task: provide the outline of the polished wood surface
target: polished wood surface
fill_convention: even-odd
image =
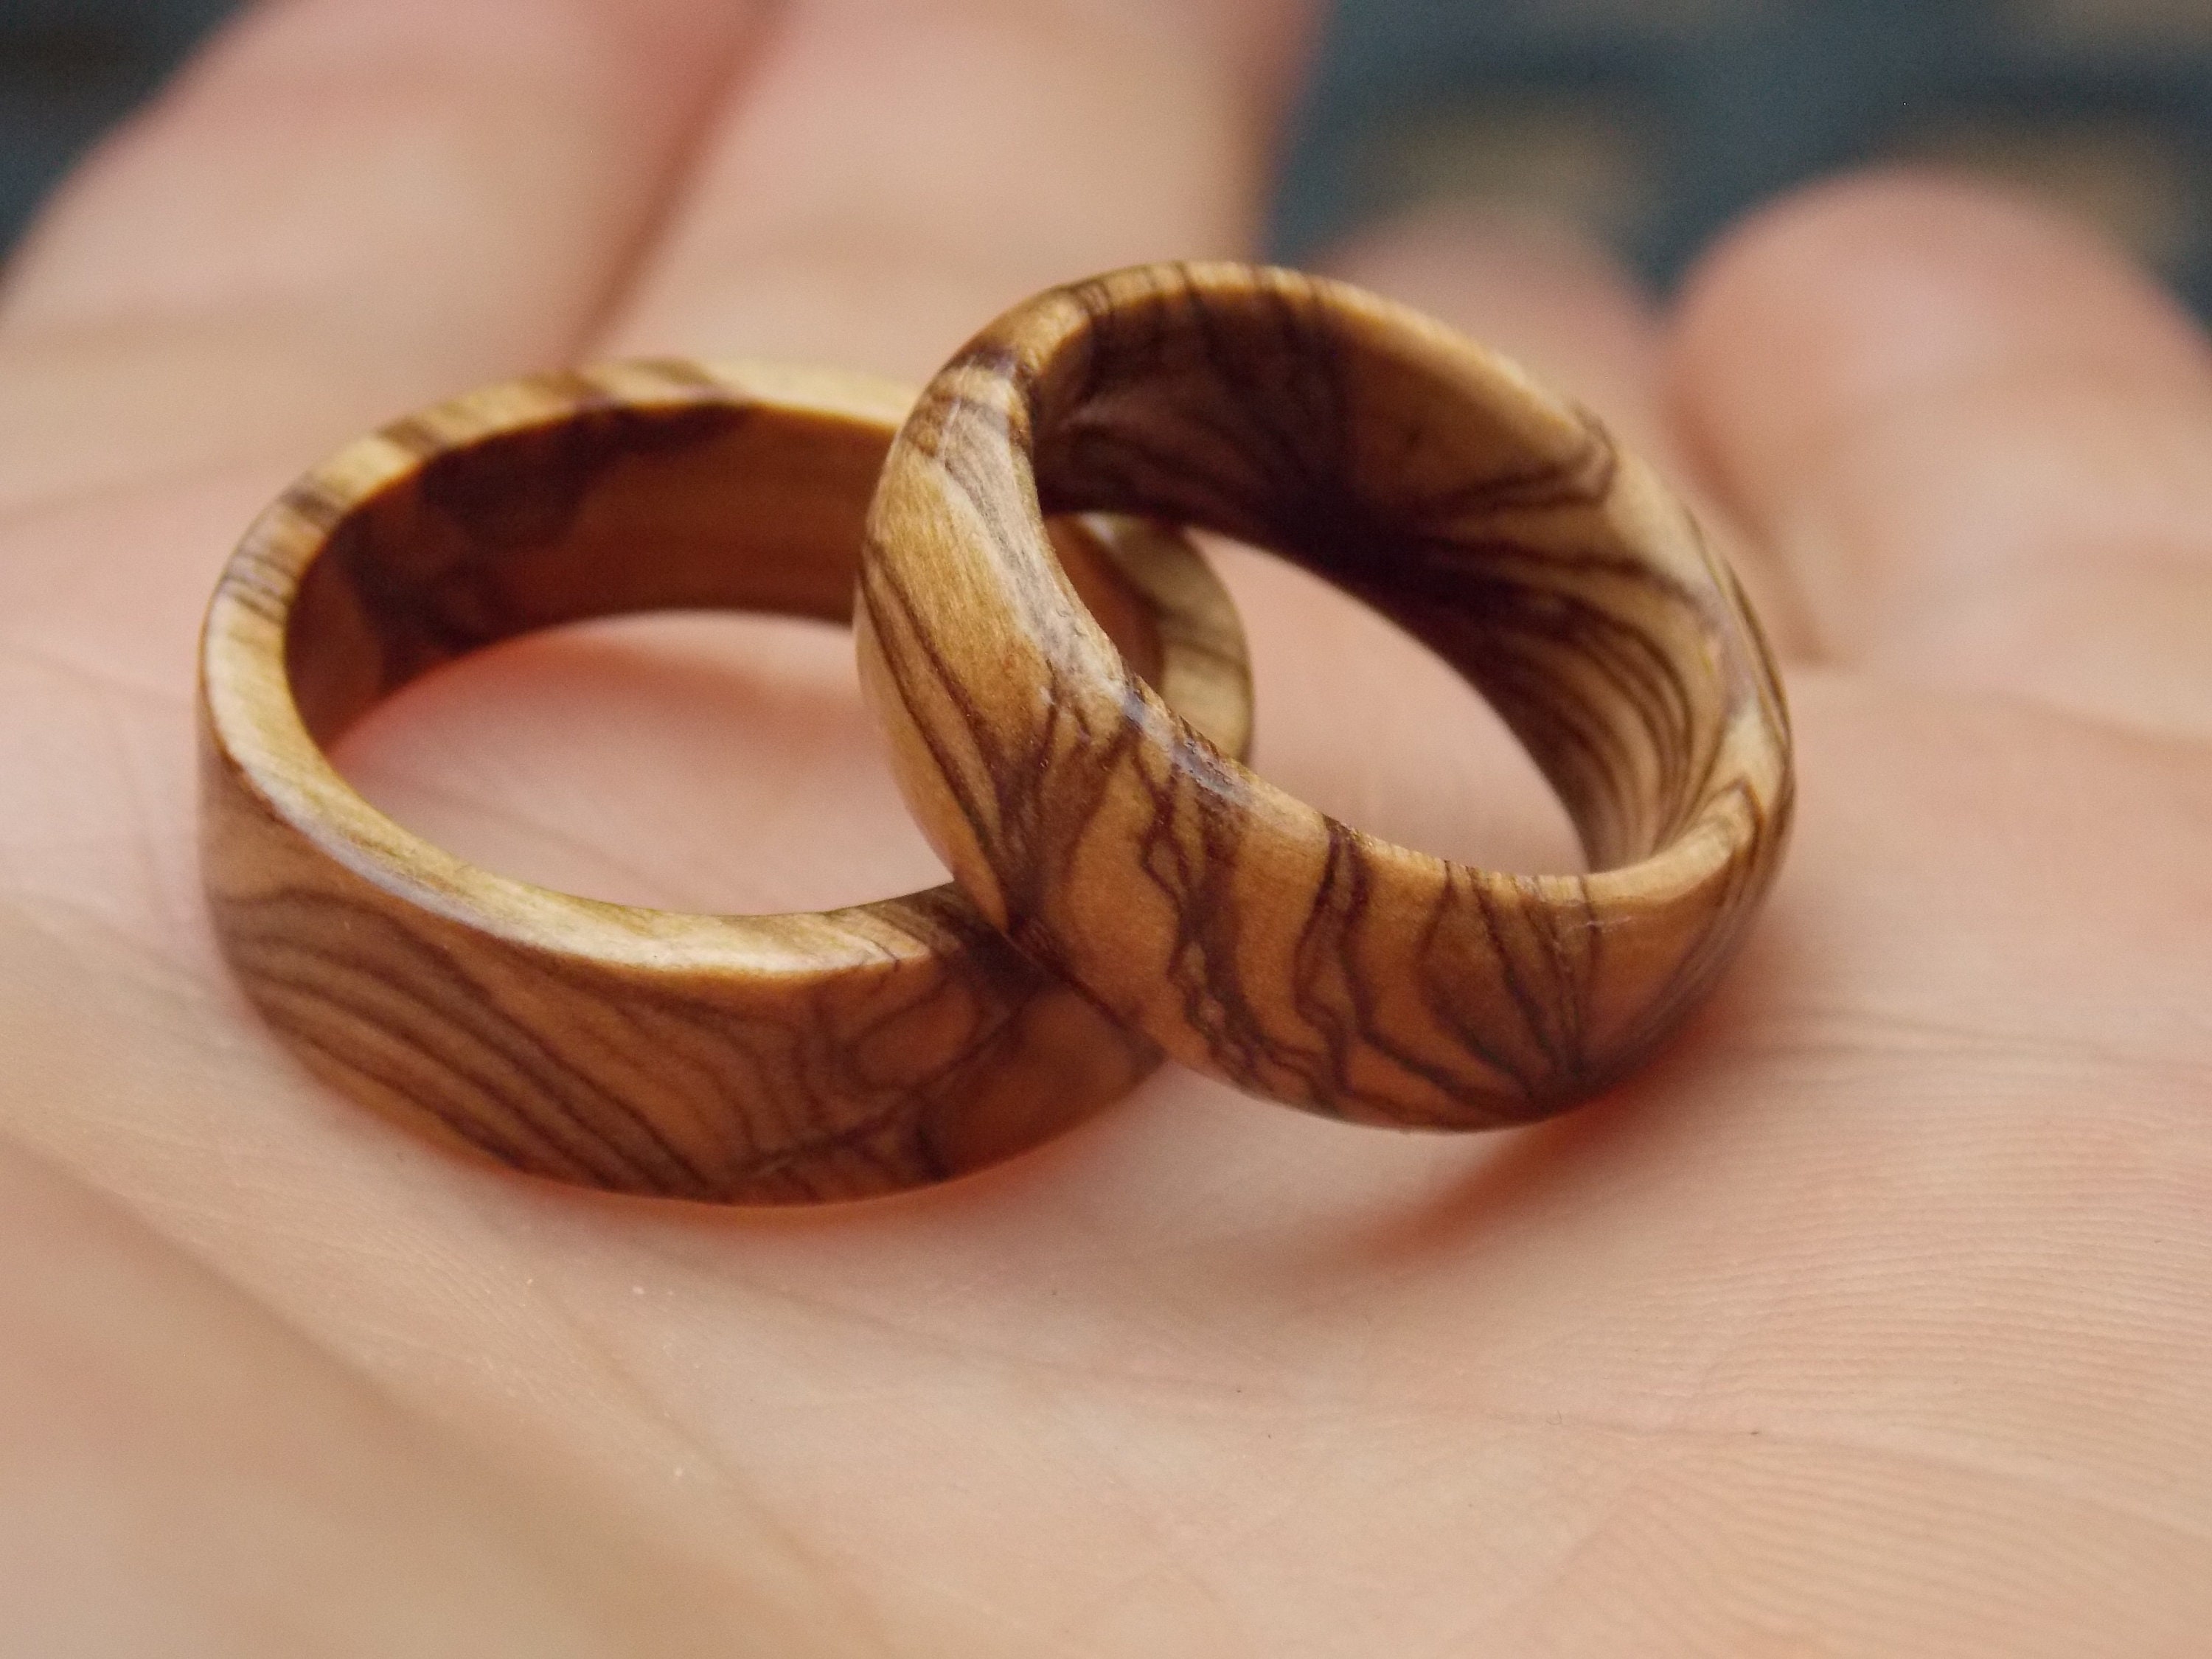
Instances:
[[[820,915],[744,917],[681,915],[581,899],[504,878],[447,854],[373,809],[333,770],[322,748],[378,699],[447,659],[519,633],[591,617],[667,607],[731,607],[847,621],[868,494],[910,393],[867,379],[820,371],[660,363],[524,380],[459,398],[354,443],[289,489],[247,533],[215,593],[202,646],[203,860],[212,917],[238,981],[270,1024],[314,1071],[390,1115],[520,1169],[606,1188],[720,1200],[781,1201],[862,1195],[946,1177],[1026,1147],[1123,1092],[1157,1062],[1157,1050],[1024,963],[951,887]],[[1199,726],[1233,751],[1249,732],[1249,688],[1242,638],[1224,590],[1182,538],[1135,522],[1088,519],[1055,528],[1060,557],[1132,659]]]
[[[1389,1124],[1473,1128],[1530,1120],[1589,1096],[1649,1054],[1714,983],[1778,868],[1793,796],[1788,723],[1774,671],[1735,580],[1663,485],[1589,417],[1437,324],[1352,289],[1280,270],[1217,264],[1146,267],[1050,291],[987,328],[927,387],[893,448],[869,521],[859,630],[865,688],[889,732],[908,803],[962,884],[1024,951],[1183,1061],[1250,1091],[1326,1113]],[[1392,845],[1328,817],[1267,783],[1163,702],[1080,605],[1042,532],[1047,514],[1133,512],[1224,532],[1287,556],[1395,619],[1473,682],[1516,732],[1569,810],[1589,856],[1587,873],[1504,875]]]

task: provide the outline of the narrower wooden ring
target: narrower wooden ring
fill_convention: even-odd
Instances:
[[[910,394],[893,386],[822,371],[657,363],[524,380],[457,398],[351,444],[294,485],[252,527],[215,592],[202,651],[203,871],[220,942],[246,995],[316,1073],[392,1116],[523,1170],[599,1188],[709,1200],[781,1202],[875,1194],[972,1170],[1049,1135],[1128,1089],[1158,1054],[1018,957],[952,887],[826,914],[750,918],[672,914],[568,896],[477,869],[414,836],[368,805],[336,773],[321,747],[379,698],[439,663],[516,634],[586,617],[664,607],[735,607],[847,621],[867,497]],[[1100,520],[1069,528],[1059,545],[1127,649],[1157,669],[1164,694],[1231,750],[1244,744],[1250,697],[1241,633],[1224,592],[1187,542],[1142,526]]]
[[[1512,366],[1421,316],[1343,285],[1262,267],[1211,264],[1138,268],[1046,293],[981,333],[927,387],[892,448],[869,520],[858,634],[869,699],[889,732],[908,804],[963,887],[1023,950],[1185,1062],[1247,1090],[1332,1115],[1395,1125],[1474,1128],[1535,1119],[1592,1094],[1645,1057],[1715,981],[1778,868],[1793,796],[1789,726],[1775,672],[1736,583],[1671,495],[1588,415],[1537,390]],[[1591,874],[1503,875],[1384,842],[1322,815],[1254,775],[1163,703],[1088,615],[1050,553],[1044,514],[1129,511],[1219,531],[1282,553],[1393,617],[1480,688],[1523,742],[1578,826]]]

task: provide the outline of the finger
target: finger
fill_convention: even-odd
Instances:
[[[1657,327],[1648,297],[1620,264],[1585,235],[1562,221],[1516,212],[1458,206],[1430,210],[1367,228],[1322,254],[1320,268],[1420,308],[1518,361],[1538,379],[1586,404],[1617,433],[1656,456],[1665,447],[1657,396]]]
[[[2178,305],[2087,232],[2027,203],[1937,178],[1881,174],[1814,190],[1757,219],[1714,253],[1688,286],[1671,359],[1680,409],[1733,506],[1791,570],[1824,649],[1839,658],[1917,678],[1968,680],[2159,726],[2195,730],[2212,719],[2212,477],[2202,462],[2212,437],[2212,349]]]
[[[356,429],[444,392],[565,356],[592,324],[659,209],[669,178],[739,46],[753,8],[704,0],[307,0],[250,12],[70,182],[13,267],[0,319],[0,502],[120,477],[159,476],[242,454],[275,454],[289,469]]]
[[[1245,254],[1255,236],[1275,118],[1310,21],[1305,0],[1213,0],[1107,5],[1079,0],[937,0],[896,8],[842,0],[799,0],[787,13],[721,121],[672,237],[607,337],[610,350],[761,355],[923,378],[989,318],[1036,289],[1100,270],[1152,258]]]
[[[1370,228],[1322,257],[1322,269],[1425,311],[1520,362],[1535,379],[1586,405],[1626,442],[1657,465],[1691,501],[1708,531],[1741,574],[1771,638],[1787,654],[1804,641],[1796,599],[1778,570],[1755,557],[1718,499],[1694,473],[1662,404],[1659,321],[1648,295],[1613,255],[1565,222],[1521,213],[1455,207],[1431,210]]]

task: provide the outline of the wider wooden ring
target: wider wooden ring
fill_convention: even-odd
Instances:
[[[860,1195],[945,1177],[1023,1148],[1125,1091],[1158,1060],[1158,1051],[1023,961],[951,887],[823,915],[747,917],[678,915],[575,898],[479,870],[415,836],[366,804],[332,769],[320,746],[379,698],[440,662],[515,634],[586,617],[662,607],[737,607],[848,620],[866,501],[909,395],[894,386],[820,371],[654,364],[526,380],[461,397],[352,444],[293,486],[250,530],[214,594],[202,650],[203,869],[220,942],[247,995],[314,1070],[374,1107],[522,1169],[603,1188],[705,1199],[775,1201]],[[1063,533],[1060,552],[1123,644],[1193,720],[1231,750],[1246,741],[1250,697],[1241,633],[1224,592],[1187,542],[1141,526],[1099,520]]]
[[[1793,793],[1789,729],[1776,675],[1737,586],[1670,494],[1587,415],[1536,390],[1511,366],[1418,314],[1340,284],[1252,266],[1144,267],[1045,293],[981,332],[927,387],[893,447],[870,515],[858,629],[866,690],[889,732],[908,804],[963,887],[1023,950],[1185,1062],[1249,1090],[1331,1114],[1387,1124],[1474,1128],[1537,1118],[1597,1091],[1646,1055],[1714,981],[1778,868]],[[1570,810],[1593,868],[1589,875],[1500,875],[1387,843],[1333,820],[1258,778],[1163,704],[1085,611],[1042,534],[1046,513],[1132,511],[1220,531],[1283,553],[1393,617],[1471,680],[1515,730]]]

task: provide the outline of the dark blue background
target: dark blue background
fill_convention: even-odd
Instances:
[[[2212,0],[1343,0],[1296,131],[1276,216],[1276,252],[1291,258],[1361,219],[1437,195],[1516,198],[1565,210],[1597,228],[1662,283],[1718,226],[1746,206],[1796,180],[1883,155],[1960,161],[2046,191],[2100,221],[2170,276],[2205,313],[2212,314]],[[229,6],[225,0],[0,0],[0,242],[11,237],[55,175],[105,125],[141,97]]]

